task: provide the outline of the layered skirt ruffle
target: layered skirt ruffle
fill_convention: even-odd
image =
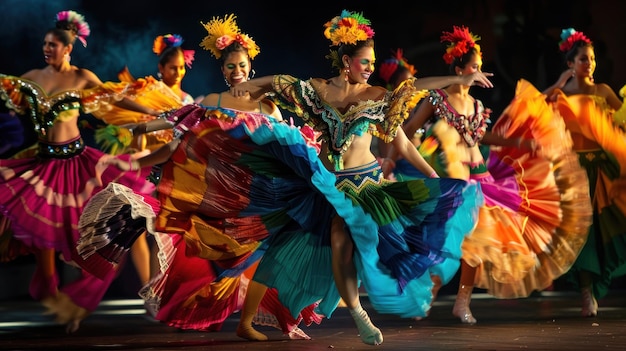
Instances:
[[[162,168],[162,177],[158,186],[160,205],[155,231],[184,236],[185,246],[173,239],[169,263],[162,276],[143,292],[152,297],[158,319],[182,328],[207,329],[219,327],[225,318],[239,309],[249,277],[270,287],[260,307],[257,322],[277,320],[282,330],[293,331],[297,322],[319,322],[321,316],[330,317],[340,299],[333,279],[330,240],[331,219],[337,214],[343,218],[355,244],[357,269],[372,302],[378,311],[408,317],[425,315],[431,301],[429,268],[448,259],[457,260],[460,256],[459,245],[448,249],[445,244],[449,235],[463,237],[474,228],[477,203],[482,200],[479,192],[464,181],[453,179],[428,179],[394,184],[383,182],[379,168],[374,164],[353,174],[334,174],[328,171],[319,158],[313,134],[306,129],[279,123],[264,115],[219,109],[214,111],[197,105],[182,107],[176,114],[189,129],[171,158]],[[93,220],[93,228],[109,219]],[[197,123],[185,124],[187,119],[197,119]]]
[[[94,265],[103,269],[99,275],[106,281],[87,275],[63,289],[71,296],[73,301],[82,307],[92,310],[96,307],[111,281],[116,274],[116,266],[102,264],[106,261],[97,257],[87,260],[77,254],[76,247],[79,238],[78,223],[84,207],[90,197],[102,190],[108,183],[117,182],[124,184],[140,194],[151,194],[155,186],[146,180],[149,171],[137,172],[123,172],[112,166],[105,164],[105,160],[112,157],[92,148],[84,146],[79,138],[62,144],[48,144],[40,142],[38,148],[29,153],[29,157],[0,160],[0,210],[10,227],[3,234],[3,242],[8,243],[3,252],[6,260],[14,259],[18,255],[32,252],[38,249],[52,249],[61,253],[64,260],[81,267]],[[31,285],[31,294],[36,298],[42,294],[34,291],[42,289],[52,291],[55,287],[35,287]],[[92,288],[98,290],[96,295],[89,295]],[[120,156],[127,161],[130,156]],[[39,284],[34,278],[32,284]],[[96,289],[94,283],[101,288]]]
[[[486,171],[473,173],[470,177],[480,183],[486,203],[480,209],[478,222],[475,231],[463,241],[463,258],[469,265],[477,268],[475,286],[486,289],[492,295],[499,298],[515,298],[528,296],[534,291],[541,291],[550,286],[554,280],[569,270],[585,243],[591,219],[587,176],[578,163],[576,154],[571,149],[572,144],[562,119],[555,115],[545,101],[545,97],[526,81],[520,81],[514,98],[493,127],[492,132],[511,138],[533,139],[538,145],[537,152],[511,147],[491,147],[487,154]],[[455,132],[448,130],[440,133]]]
[[[601,103],[593,96],[580,94],[569,96],[560,93],[552,107],[561,115],[572,132],[579,134],[599,145],[601,149],[577,150],[579,163],[585,169],[589,182],[593,220],[586,243],[573,266],[563,279],[574,287],[580,289],[579,279],[582,272],[590,275],[594,296],[598,299],[604,297],[608,292],[612,282],[615,278],[626,275],[626,135],[623,129],[623,119],[624,108],[614,111],[607,107],[605,103]]]

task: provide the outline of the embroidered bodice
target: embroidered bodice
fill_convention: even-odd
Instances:
[[[40,86],[33,82],[25,79],[4,75],[0,75],[0,95],[6,102],[7,107],[21,114],[27,114],[32,122],[38,135],[43,136],[47,135],[47,130],[53,125],[55,121],[63,112],[71,110],[77,110],[81,108],[81,95],[79,91],[75,90],[64,91],[50,96],[47,95]]]
[[[136,87],[128,83],[120,83],[114,84],[110,83],[90,89],[79,89],[68,90],[49,95],[36,83],[27,79],[8,75],[0,74],[0,98],[5,101],[6,106],[20,114],[29,116],[39,137],[45,137],[48,131],[56,122],[75,117],[78,111],[90,113],[123,98],[123,96],[129,95],[140,85]]]
[[[276,94],[274,97],[278,105],[295,113],[320,134],[320,139],[326,142],[330,153],[329,158],[333,163],[336,170],[343,169],[342,156],[350,146],[356,136],[361,136],[368,132],[385,140],[393,139],[398,129],[408,114],[408,110],[404,108],[390,108],[397,101],[403,104],[408,104],[414,94],[408,94],[406,90],[401,94],[388,91],[381,100],[373,100],[361,101],[349,108],[344,114],[322,99],[309,80],[304,81],[287,75],[279,75],[274,77],[273,87]]]
[[[451,105],[447,99],[446,91],[439,89],[429,91],[428,102],[434,106],[434,115],[431,122],[435,122],[439,119],[445,120],[448,124],[456,129],[468,147],[472,147],[478,144],[484,136],[488,126],[491,110],[485,108],[480,100],[475,100],[474,107],[474,114],[467,116],[458,113]]]

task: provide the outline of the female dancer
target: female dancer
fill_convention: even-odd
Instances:
[[[459,84],[429,91],[428,100],[414,112],[404,127],[406,135],[422,135],[421,148],[429,162],[440,174],[450,177],[476,181],[480,184],[486,202],[480,209],[478,223],[471,235],[465,238],[462,244],[461,277],[453,312],[463,323],[474,324],[476,320],[469,307],[473,286],[487,289],[490,294],[500,298],[526,297],[535,290],[545,289],[571,266],[585,239],[590,213],[586,202],[589,194],[575,182],[585,182],[584,173],[575,161],[570,142],[562,121],[555,117],[541,94],[522,80],[518,86],[515,98],[491,130],[487,131],[491,111],[470,94],[470,86]],[[482,54],[475,35],[466,27],[453,26],[453,31],[443,33],[440,40],[448,44],[444,58],[452,73],[461,76],[480,71],[482,67]],[[395,177],[400,180],[424,177],[404,160],[395,160],[397,154],[392,151],[383,168],[386,172],[395,165]],[[435,282],[447,283],[454,275],[458,266],[438,265],[434,270]],[[480,150],[481,144],[498,146],[497,148]]]
[[[375,59],[373,37],[374,33],[368,20],[359,13],[345,10],[325,25],[325,35],[338,51],[331,51],[332,65],[340,70],[338,75],[327,79],[317,78],[302,80],[286,75],[270,76],[254,79],[231,88],[233,96],[257,95],[272,92],[278,104],[294,112],[322,135],[324,157],[336,178],[335,185],[353,204],[348,208],[338,208],[320,242],[330,249],[323,258],[332,261],[333,290],[337,289],[355,321],[362,341],[367,344],[381,344],[384,336],[372,323],[360,304],[358,286],[362,282],[374,307],[381,313],[392,313],[404,317],[424,316],[431,300],[429,289],[432,285],[429,272],[431,267],[448,259],[459,259],[461,245],[447,246],[446,241],[449,236],[463,237],[474,227],[477,204],[482,198],[475,187],[457,179],[426,179],[392,183],[384,180],[378,163],[370,148],[373,136],[391,143],[417,168],[432,178],[437,178],[437,174],[418,153],[399,127],[420,96],[419,89],[435,88],[455,83],[491,85],[486,75],[480,72],[465,76],[435,77],[407,80],[393,92],[367,83],[373,71]],[[318,275],[311,274],[298,279],[285,279],[285,272],[306,272],[306,266],[318,265],[321,261],[315,241],[294,237],[277,236],[273,239],[256,272],[254,280],[278,290],[280,300],[293,311],[310,301],[328,296]],[[319,309],[328,318],[336,306],[320,304]],[[300,281],[307,281],[306,287],[301,286]]]
[[[584,247],[571,269],[564,277],[582,292],[582,315],[586,317],[595,317],[598,311],[597,299],[607,295],[612,279],[626,273],[626,209],[625,205],[626,193],[622,192],[626,170],[626,148],[623,129],[626,113],[626,108],[608,84],[595,82],[593,76],[596,65],[594,49],[591,40],[581,32],[569,28],[562,31],[559,49],[564,54],[568,69],[562,73],[558,81],[551,87],[543,92],[549,96],[549,101],[563,118],[572,136],[573,148],[578,155],[579,162],[586,171],[588,177],[593,213],[593,223],[589,230],[589,235]]]
[[[30,285],[30,295],[41,302],[55,314],[59,323],[67,324],[68,333],[75,331],[84,317],[97,306],[117,271],[109,265],[101,274],[102,280],[84,271],[79,279],[58,290],[58,277],[55,264],[55,252],[61,251],[63,260],[82,266],[90,265],[92,261],[86,261],[76,254],[75,246],[79,236],[77,228],[78,219],[87,200],[110,182],[124,183],[141,194],[150,194],[155,187],[144,179],[148,173],[122,172],[104,162],[111,157],[84,145],[77,124],[79,111],[89,113],[112,102],[120,106],[151,115],[158,115],[159,111],[139,105],[121,95],[135,89],[127,84],[106,88],[93,72],[70,64],[70,57],[76,38],[85,45],[90,30],[82,15],[72,11],[61,11],[56,16],[56,27],[47,31],[44,38],[43,52],[47,67],[32,70],[19,77],[0,75],[0,95],[13,110],[31,119],[38,137],[38,146],[34,156],[27,152],[18,158],[0,160],[0,212],[9,220],[14,237],[35,254],[37,266]],[[129,155],[119,159],[129,163]]]
[[[195,51],[182,48],[183,38],[177,34],[167,34],[156,37],[153,43],[153,52],[159,57],[157,79],[152,76],[136,79],[132,75],[126,66],[118,76],[121,82],[127,82],[135,84],[138,80],[144,84],[143,88],[135,94],[135,101],[143,105],[163,111],[169,111],[194,102],[193,97],[182,89],[182,81],[186,74],[186,68],[190,68],[194,59]],[[96,131],[96,141],[113,154],[132,151],[155,150],[172,140],[172,132],[170,126],[165,123],[161,124],[162,129],[156,130],[150,133],[136,133],[136,135],[125,135],[127,130],[116,128],[120,126],[130,128],[155,118],[115,107],[107,110],[103,109],[92,114],[110,125]]]
[[[194,102],[193,97],[182,89],[182,81],[186,74],[186,67],[190,68],[196,51],[182,48],[183,38],[177,34],[166,34],[155,37],[152,50],[159,58],[157,66],[158,70],[158,80],[153,76],[137,79],[132,76],[127,67],[118,75],[120,81],[135,84],[142,84],[142,88],[134,94],[134,101],[145,106],[163,111],[170,111]],[[113,106],[107,109],[101,109],[92,113],[97,118],[109,124],[105,127],[97,129],[95,133],[95,139],[103,149],[113,154],[130,153],[145,150],[155,150],[173,140],[171,125],[165,120]],[[131,257],[139,278],[141,286],[145,286],[158,269],[151,266],[151,251],[145,234],[136,240],[131,250]],[[128,129],[119,127],[133,128],[143,124],[149,120],[157,120],[151,124],[155,130],[149,133],[128,133]],[[154,182],[158,182],[160,174],[157,166],[150,175],[150,179]]]
[[[321,167],[315,149],[309,146],[315,140],[302,137],[307,128],[299,129],[281,122],[283,117],[276,105],[264,97],[255,100],[250,96],[233,97],[227,93],[215,93],[207,96],[201,103],[180,108],[169,116],[175,137],[173,141],[147,156],[131,163],[133,170],[162,163],[162,176],[156,189],[161,206],[156,210],[158,216],[149,219],[148,226],[157,239],[163,259],[163,273],[140,292],[157,319],[177,328],[201,330],[219,330],[227,317],[241,309],[250,279],[271,235],[278,232],[316,224],[311,211],[298,211],[297,206],[313,207],[320,195],[313,194],[305,170],[309,169],[318,184],[331,184],[326,175],[316,175],[314,167]],[[117,261],[134,241],[132,220],[113,231],[121,214],[108,224],[106,215],[123,210],[125,190],[117,184],[95,196],[85,208],[80,227],[82,235],[79,251],[86,256],[100,254],[112,261]],[[219,60],[222,74],[229,87],[246,82],[252,73],[252,61],[260,51],[258,45],[237,26],[234,14],[203,24],[208,34],[200,44]],[[262,304],[247,317],[256,323],[277,327],[291,338],[309,338],[297,326],[302,320],[307,324],[320,321],[321,317],[313,311],[313,303],[294,317],[277,301],[275,289],[261,292]],[[137,132],[152,131],[158,121],[135,126]],[[251,339],[247,330],[239,329],[236,334]],[[123,169],[128,169],[129,163],[111,160]],[[139,210],[145,198],[133,202]],[[147,225],[142,217],[134,228]],[[120,208],[115,208],[116,201],[121,197]],[[151,212],[147,202],[143,207]]]

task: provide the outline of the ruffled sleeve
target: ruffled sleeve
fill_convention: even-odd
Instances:
[[[0,74],[0,98],[4,103],[6,107],[20,114],[24,114],[29,107],[25,94],[20,90],[20,78],[18,77],[8,75]]]
[[[314,125],[318,124],[313,119],[316,115],[311,109],[312,104],[307,102],[313,99],[317,99],[317,95],[310,83],[289,75],[275,75],[273,79],[272,88],[275,94],[273,98],[276,103],[281,107],[295,113],[299,117],[307,124]]]
[[[428,94],[428,90],[419,90],[414,87],[415,77],[406,80],[401,84],[392,92],[388,92],[385,98],[388,102],[388,108],[385,114],[385,118],[382,122],[373,125],[374,129],[370,131],[372,135],[380,138],[387,143],[391,141],[395,138],[398,129],[409,116],[411,111],[414,109],[418,102]]]
[[[557,91],[556,107],[565,121],[568,128],[574,132],[578,132],[588,139],[593,140],[604,150],[614,156],[620,165],[620,171],[622,177],[626,176],[626,133],[618,127],[614,120],[614,110],[608,108],[589,95],[580,94],[567,96],[561,91]]]

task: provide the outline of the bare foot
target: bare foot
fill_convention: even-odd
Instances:
[[[251,341],[264,341],[269,340],[267,336],[255,330],[251,325],[249,326],[244,326],[240,324],[239,324],[237,328],[236,334],[240,337]]]
[[[68,295],[60,291],[59,294],[54,298],[46,298],[42,300],[42,304],[47,308],[46,314],[50,314],[55,316],[55,321],[60,324],[66,324],[66,333],[73,333],[77,331],[80,325],[80,322],[88,316],[90,312],[84,308],[77,305],[72,301]]]

